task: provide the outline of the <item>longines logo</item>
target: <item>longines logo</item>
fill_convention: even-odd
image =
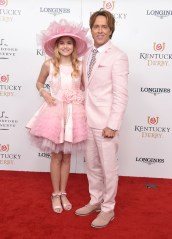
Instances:
[[[6,74],[2,75],[0,73],[0,96],[4,96],[8,97],[16,95],[14,94],[21,91],[21,86],[19,85],[15,85],[9,84],[10,79],[10,75]]]
[[[121,22],[119,21],[126,20],[127,16],[127,13],[121,12],[119,12],[115,11],[115,1],[107,1],[103,0],[102,3],[102,8],[108,11],[110,11],[115,18],[115,25],[117,25]],[[92,12],[89,14],[91,15],[94,13]],[[101,9],[101,6],[100,7]]]
[[[147,10],[146,13],[146,15],[149,15],[159,17],[161,19],[165,18],[166,17],[172,16],[172,10]]]
[[[0,0],[0,21],[7,22],[12,22],[14,17],[16,16],[20,16],[21,14],[21,10],[11,9],[5,7],[7,7],[9,3],[8,4],[8,0]]]
[[[169,88],[155,88],[141,87],[141,92],[144,93],[149,93],[154,95],[155,96],[156,96],[160,94],[167,94],[171,93],[171,89]]]
[[[135,125],[135,129],[134,130],[140,134],[142,138],[151,138],[158,139],[163,138],[164,135],[168,133],[170,133],[170,129],[169,127],[159,126],[158,127],[159,121],[159,117],[154,117],[148,116],[147,119],[147,124],[149,124],[145,126],[141,125]]]
[[[158,163],[165,163],[165,159],[156,158],[152,158],[146,157],[147,158],[141,157],[136,157],[136,162],[145,163],[149,165],[155,164]]]
[[[153,42],[153,47],[152,47],[154,51],[154,53],[140,53],[140,57],[139,58],[147,61],[147,65],[150,66],[154,66],[163,67],[167,66],[170,60],[172,60],[172,54],[165,53],[161,53],[165,50],[166,44],[164,42],[160,43]]]
[[[47,153],[38,153],[38,156],[41,157],[47,158],[51,158],[51,155]]]
[[[4,38],[3,40],[1,37],[0,42],[0,59],[9,59],[10,57],[14,57],[16,56],[16,52],[19,50],[17,48],[9,46],[6,42]]]
[[[47,7],[49,8],[45,7],[40,7],[40,12],[42,13],[46,13],[54,15],[54,17],[61,14],[66,14],[70,13],[70,8],[54,8],[50,7],[52,8]]]
[[[8,144],[0,144],[0,164],[8,165],[13,164],[11,165],[15,164],[15,160],[21,159],[21,155],[19,154],[14,153],[16,154],[14,154],[9,152],[10,150],[10,145]]]
[[[9,118],[9,115],[8,117],[5,111],[0,111],[0,130],[8,130],[12,128],[15,128],[17,126],[18,122],[18,120]]]

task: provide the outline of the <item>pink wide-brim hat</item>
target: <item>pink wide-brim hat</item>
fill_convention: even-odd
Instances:
[[[73,23],[69,22],[64,19],[62,19],[58,22],[55,21],[51,23],[50,24],[46,31],[42,31],[38,38],[39,42],[47,55],[51,57],[54,55],[54,49],[56,41],[61,37],[65,36],[69,36],[75,40],[76,44],[77,53],[78,57],[83,56],[91,44],[91,40],[86,36],[88,31],[88,29],[84,28],[81,24]]]

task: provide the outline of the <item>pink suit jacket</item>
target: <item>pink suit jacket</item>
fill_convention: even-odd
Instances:
[[[85,102],[88,125],[92,128],[101,129],[108,127],[112,129],[119,130],[120,128],[125,111],[127,105],[128,99],[127,81],[128,77],[128,59],[126,54],[116,47],[109,41],[107,48],[100,56],[96,62],[94,66],[89,81],[87,75],[87,63],[89,55],[90,55],[91,49],[87,52],[83,60],[83,71],[85,86],[85,92],[86,98]]]

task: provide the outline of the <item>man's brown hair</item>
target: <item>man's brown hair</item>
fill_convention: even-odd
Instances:
[[[113,15],[108,11],[103,9],[99,9],[101,10],[95,12],[91,15],[89,23],[90,27],[91,30],[97,17],[98,16],[102,16],[106,17],[108,26],[112,32],[110,36],[111,39],[113,34],[113,33],[115,29],[115,19]]]

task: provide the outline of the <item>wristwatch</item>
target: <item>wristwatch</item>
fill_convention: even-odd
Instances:
[[[112,129],[108,127],[107,128],[114,131],[114,132],[118,131],[116,129]]]

